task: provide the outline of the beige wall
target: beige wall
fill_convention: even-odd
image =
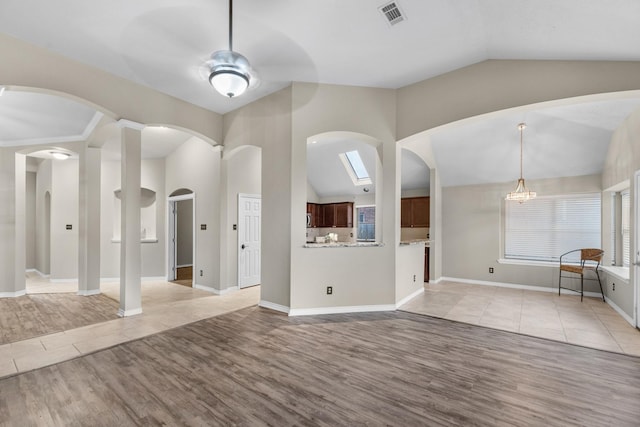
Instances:
[[[393,90],[295,83],[293,87],[293,103],[291,177],[292,182],[291,195],[291,310],[331,307],[374,306],[386,306],[395,304],[395,252],[399,239],[399,225],[396,221],[399,214],[399,191],[398,176],[399,149],[395,141],[395,94]],[[376,186],[376,197],[381,201],[377,210],[378,222],[384,246],[360,248],[304,248],[306,237],[305,219],[307,195],[306,152],[307,138],[328,132],[351,132],[367,136],[379,142],[378,151],[382,161],[382,173]],[[326,295],[326,286],[333,286],[333,295]]]
[[[36,172],[31,172],[27,171],[26,176],[26,206],[25,211],[26,221],[26,240],[25,244],[26,254],[26,269],[35,269],[36,263]]]
[[[636,218],[638,201],[636,196],[637,192],[635,176],[636,171],[640,170],[640,110],[635,110],[615,132],[612,138],[607,155],[602,176],[602,187],[607,189],[628,180],[630,185],[631,209],[631,246],[630,251],[633,261],[633,256],[638,250],[634,236],[638,234],[638,224],[633,220]],[[633,317],[633,303],[634,295],[633,284],[636,280],[636,268],[630,268],[630,285],[617,287],[614,293],[611,288],[605,290],[606,295],[610,298],[629,315]],[[604,226],[608,228],[608,221]]]
[[[488,60],[405,87],[398,90],[398,125],[397,132],[399,140],[426,130],[462,119],[500,110],[547,101],[593,94],[640,89],[640,62],[547,61],[497,60]]]
[[[269,251],[263,251],[261,277],[261,300],[279,307],[289,307],[290,293],[289,289],[291,261],[290,257],[291,193],[291,149],[292,109],[291,86],[268,96],[224,116],[224,134],[225,150],[232,150],[245,145],[252,145],[262,148],[261,186],[262,202],[262,247],[268,247]]]
[[[233,224],[237,224],[238,218],[238,194],[250,194],[257,195],[262,193],[262,149],[255,146],[244,146],[237,149],[228,158],[226,151],[223,160],[223,173],[226,184],[223,190],[226,202],[222,205],[223,215],[221,222],[221,234],[223,238],[222,244],[221,263],[227,268],[222,272],[220,281],[222,289],[238,286],[237,270],[238,252],[237,245],[238,237],[237,230],[233,230]],[[268,243],[263,241],[263,248],[268,247]]]
[[[165,158],[166,170],[165,195],[172,194],[176,189],[185,188],[192,190],[195,195],[194,205],[196,226],[194,264],[195,284],[208,288],[219,289],[220,265],[220,211],[221,207],[220,184],[220,171],[221,151],[219,147],[213,147],[199,138],[192,137]],[[162,205],[163,217],[166,217],[168,199],[164,196],[158,201]],[[163,224],[160,233],[164,238],[167,234],[167,226]],[[206,224],[206,230],[201,230],[201,224]],[[166,257],[166,249],[161,257]],[[200,269],[204,273],[200,277]]]
[[[558,278],[558,267],[514,265],[498,263],[498,259],[502,258],[503,232],[505,196],[508,192],[513,190],[514,182],[509,183],[451,187],[442,188],[442,265],[444,277],[486,281],[550,288],[557,288]],[[538,196],[557,195],[575,193],[598,193],[602,191],[600,174],[588,176],[527,181],[528,187],[537,192]],[[597,284],[585,284],[585,291],[600,292]],[[494,267],[494,274],[489,273],[489,267]]]

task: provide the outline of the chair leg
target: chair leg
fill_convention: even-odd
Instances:
[[[595,270],[600,287],[602,296],[603,302],[606,302],[602,286],[598,271],[597,270],[597,269]]]
[[[559,273],[559,277],[558,292],[559,297],[561,294],[561,286],[562,270],[560,270]]]
[[[583,300],[583,274],[581,274],[581,293],[580,291],[581,297],[581,303]]]

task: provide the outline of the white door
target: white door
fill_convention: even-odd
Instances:
[[[177,272],[176,269],[176,247],[176,223],[177,225],[176,216],[176,201],[172,200],[169,200],[168,223],[168,250],[167,281],[175,281]]]
[[[251,195],[239,194],[238,202],[238,286],[241,288],[260,284],[261,262],[261,196],[257,195]]]

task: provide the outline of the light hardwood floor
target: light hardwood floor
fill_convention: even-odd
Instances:
[[[54,293],[52,294],[39,294],[27,295],[15,298],[0,298],[0,345],[24,340],[39,336],[55,333],[112,320],[117,318],[118,303],[105,295],[81,296],[70,293]]]
[[[147,337],[67,362],[0,380],[0,426],[110,426],[155,425],[330,426],[381,425],[404,426],[434,425],[593,426],[637,426],[640,421],[640,359],[471,325],[404,312],[335,315],[291,318],[259,307],[251,307]]]

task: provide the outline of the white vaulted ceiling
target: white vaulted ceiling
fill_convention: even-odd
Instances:
[[[234,49],[247,57],[260,77],[260,85],[237,99],[227,99],[214,91],[201,73],[201,66],[213,51],[227,49],[227,0],[114,0],[106,2],[75,0],[1,0],[0,5],[0,31],[4,33],[219,113],[231,111],[297,81],[391,88],[398,88],[488,59],[640,61],[640,0],[397,0],[406,20],[391,27],[377,9],[389,1],[340,0],[234,0]],[[525,132],[525,178],[577,175],[600,172],[612,130],[639,105],[637,99],[585,104],[510,113],[436,130],[430,137],[443,185],[509,181],[517,177],[518,144],[516,124],[525,120],[530,126]],[[68,100],[37,98],[45,95],[18,93],[24,99],[12,98],[14,92],[7,90],[0,99],[0,140],[3,145],[17,145],[16,141],[57,140],[85,135],[95,117],[96,111]],[[163,135],[151,157],[170,151],[184,137]]]

